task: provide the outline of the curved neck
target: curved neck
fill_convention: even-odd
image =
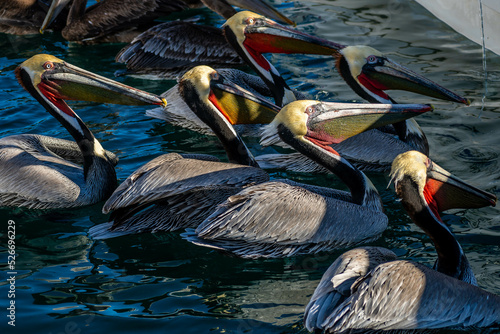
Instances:
[[[414,149],[426,155],[429,155],[429,146],[428,141],[425,134],[420,127],[417,122],[413,119],[408,119],[408,120],[396,123],[393,124],[393,125],[400,140],[406,143]]]
[[[183,99],[200,119],[202,121],[210,127],[222,144],[226,152],[229,162],[244,165],[259,167],[257,162],[241,138],[236,132],[233,127],[229,122],[219,111],[208,105],[208,102],[202,101],[194,86],[189,82],[183,82],[179,87],[179,92]]]
[[[471,270],[460,245],[446,225],[441,221],[440,217],[435,215],[421,194],[419,193],[417,184],[409,176],[405,176],[397,182],[396,191],[401,199],[401,202],[415,224],[421,228],[430,238],[434,244],[438,257],[436,264],[436,270],[449,276],[464,280],[464,276],[471,275]]]
[[[400,140],[406,143],[416,150],[427,155],[429,154],[429,147],[427,139],[424,133],[416,121],[412,119],[410,119],[392,124]],[[396,104],[398,103],[389,96],[387,100],[374,94],[368,93],[352,75],[348,64],[344,56],[340,56],[337,61],[337,69],[342,77],[354,92],[364,99],[371,103],[388,103]]]
[[[281,124],[278,127],[278,133],[282,140],[304,155],[329,170],[341,179],[351,191],[353,202],[357,204],[369,206],[374,206],[381,209],[382,205],[380,197],[377,191],[369,179],[360,171],[346,160],[333,151],[331,152],[312,143],[307,140],[298,140],[289,129]]]
[[[243,60],[258,74],[268,87],[272,93],[275,100],[275,104],[279,106],[283,106],[297,99],[289,87],[274,66],[263,57],[262,54],[252,49],[248,46],[244,46],[240,44],[236,36],[229,26],[224,26],[224,34],[228,42]]]
[[[92,133],[84,123],[63,100],[52,100],[46,97],[37,89],[33,85],[30,76],[26,71],[21,70],[18,75],[23,83],[23,87],[55,118],[63,125],[74,139],[79,147],[83,157],[83,164],[85,180],[87,181],[87,176],[91,167],[104,158],[111,167],[113,175],[115,173],[113,165],[108,160],[104,150]],[[116,183],[116,175],[114,178]]]
[[[344,56],[340,56],[337,60],[336,66],[339,73],[344,80],[352,90],[362,98],[366,100],[371,103],[388,103],[388,101],[382,102],[373,95],[367,92],[353,76],[348,63]]]

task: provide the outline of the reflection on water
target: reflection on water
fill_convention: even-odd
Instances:
[[[125,333],[142,332],[146,328],[151,332],[216,333],[296,333],[305,331],[301,323],[304,307],[323,273],[341,251],[324,255],[272,260],[242,260],[186,243],[177,233],[133,236],[95,242],[86,237],[90,226],[107,221],[100,211],[102,203],[90,207],[56,212],[33,212],[17,209],[0,209],[2,246],[6,244],[7,219],[16,221],[17,278],[16,285],[17,329],[26,332],[75,333],[114,331]],[[471,99],[472,107],[466,107],[401,92],[391,94],[398,102],[433,102],[436,111],[421,116],[418,120],[429,138],[432,158],[445,168],[474,185],[500,195],[498,130],[500,126],[499,114],[500,58],[488,52],[488,95],[480,119],[481,99],[484,89],[481,48],[453,31],[413,1],[337,1],[315,0],[278,3],[285,13],[298,22],[298,29],[344,44],[368,44],[390,55],[393,59]],[[90,46],[68,43],[56,35],[45,34],[41,36],[0,36],[0,75],[1,115],[0,134],[37,133],[66,138],[70,136],[36,101],[20,88],[13,75],[14,67],[23,60],[39,52],[50,53],[91,71],[110,77],[124,66],[114,63],[114,56],[123,46],[117,44]],[[145,107],[126,107],[79,102],[71,104],[107,149],[116,152],[121,159],[116,173],[122,181],[140,165],[165,152],[209,153],[225,158],[218,141],[145,117]],[[462,244],[482,288],[500,295],[498,280],[500,273],[500,213],[498,207],[478,210],[456,210],[443,216]],[[269,57],[293,87],[308,92],[318,100],[360,100],[340,79],[329,57],[274,55]],[[390,221],[390,227],[374,245],[390,248],[401,257],[432,265],[436,255],[431,242],[410,220],[387,185],[388,177],[371,173],[371,178],[381,193]],[[154,81],[137,78],[119,77],[118,81],[160,94],[174,85],[175,81]],[[340,187],[334,176],[294,174],[275,171],[271,177],[290,177],[298,181]],[[3,278],[0,282],[0,295],[5,296],[9,287]],[[222,24],[214,14],[203,19],[205,23]],[[250,147],[257,155],[263,151],[256,141],[250,141]],[[8,327],[4,318],[0,328]],[[6,269],[6,261],[1,261],[2,269]],[[454,333],[443,329],[437,333]],[[482,330],[493,334],[496,329]]]

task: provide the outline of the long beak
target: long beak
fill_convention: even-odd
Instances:
[[[470,101],[441,86],[401,65],[389,59],[385,58],[383,65],[373,65],[367,64],[362,67],[362,76],[369,81],[372,86],[379,87],[383,90],[389,89],[398,90],[404,90],[444,100],[461,103],[469,105]]]
[[[479,208],[487,206],[496,206],[497,197],[493,194],[486,192],[468,184],[453,175],[434,163],[432,163],[427,174],[427,182],[425,186],[425,190],[430,192],[438,205],[438,211],[443,211],[455,208]]]
[[[254,12],[258,13],[269,18],[286,24],[295,26],[297,24],[282,14],[268,3],[264,0],[227,0],[230,4],[238,7],[247,9]]]
[[[330,55],[338,54],[338,51],[346,46],[335,43],[286,27],[265,18],[258,18],[256,24],[250,25],[245,28],[245,45],[262,53],[281,53],[292,54],[290,53],[307,54]]]
[[[71,0],[52,0],[51,6],[49,8],[46,15],[41,27],[40,28],[40,33],[44,34],[43,33],[48,26],[52,23]]]
[[[323,102],[316,105],[312,106],[312,113],[308,116],[307,127],[308,131],[306,136],[314,139],[323,141],[328,144],[339,143],[348,138],[368,130],[402,121],[434,109],[431,105],[419,104],[365,104],[343,103]]]
[[[280,108],[267,100],[256,95],[244,89],[219,75],[219,79],[211,81],[210,86],[211,90],[209,98],[214,105],[228,120],[232,124],[269,124],[280,110]]]
[[[57,97],[64,100],[77,100],[128,105],[166,105],[166,101],[158,96],[120,83],[85,70],[65,62],[54,64],[54,69],[42,73],[41,81],[45,90],[49,90]]]

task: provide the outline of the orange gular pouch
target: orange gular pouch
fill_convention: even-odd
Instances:
[[[424,188],[424,195],[427,202],[435,214],[451,209],[460,209],[479,208],[495,204],[493,199],[489,199],[474,193],[474,192],[465,190],[450,183],[444,182],[430,178],[429,177]]]
[[[444,188],[445,183],[437,181],[433,179],[428,179],[424,188],[423,194],[426,202],[436,218],[442,221],[439,212],[443,210],[439,204],[447,201],[446,192]]]
[[[51,82],[41,81],[37,86],[41,93],[55,106],[69,116],[75,117],[73,110],[69,107],[63,99],[70,99],[67,97],[61,96],[59,93],[57,83]]]

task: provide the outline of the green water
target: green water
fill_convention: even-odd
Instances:
[[[305,333],[302,322],[304,308],[324,271],[342,251],[325,255],[272,260],[245,260],[231,257],[187,243],[176,233],[131,236],[96,242],[88,238],[87,231],[91,226],[107,221],[100,204],[79,209],[42,212],[14,209],[0,209],[1,266],[0,283],[0,332],[5,333],[98,333],[109,332],[132,333],[152,332],[183,333]],[[404,92],[390,94],[399,102],[435,104],[435,111],[417,118],[429,139],[432,159],[457,176],[480,188],[500,195],[499,148],[500,56],[486,52],[489,78],[484,110],[480,112],[484,86],[481,48],[455,32],[413,1],[305,1],[277,3],[284,13],[299,23],[297,29],[344,44],[368,44],[386,53],[393,59],[470,99],[473,104],[469,107],[434,100]],[[114,63],[114,56],[124,46],[117,44],[82,46],[67,42],[58,35],[48,33],[42,36],[0,36],[0,136],[24,133],[36,133],[63,138],[71,137],[16,81],[13,72],[16,65],[37,53],[49,53],[98,74],[110,77],[124,65]],[[165,152],[209,153],[225,158],[221,147],[216,140],[148,118],[144,114],[147,107],[129,107],[80,102],[71,104],[107,150],[117,153],[121,160],[116,171],[121,181],[144,163]],[[500,212],[497,207],[477,210],[458,210],[442,215],[461,243],[482,288],[500,295]],[[327,57],[274,55],[269,57],[292,87],[310,93],[314,98],[324,100],[360,100],[340,79],[333,67],[333,60]],[[371,244],[387,247],[403,258],[431,265],[436,257],[431,242],[410,220],[390,189],[386,189],[388,181],[387,175],[368,174],[383,197],[390,225],[382,238]],[[7,242],[8,219],[16,222],[16,328],[8,326]],[[155,93],[162,93],[176,82],[120,77],[119,81]],[[271,177],[289,177],[302,182],[340,187],[334,176],[280,173],[274,172]],[[221,25],[223,20],[205,10],[196,10],[206,24]],[[254,141],[249,142],[251,149],[256,155],[266,152]],[[484,333],[497,332],[492,328]]]

